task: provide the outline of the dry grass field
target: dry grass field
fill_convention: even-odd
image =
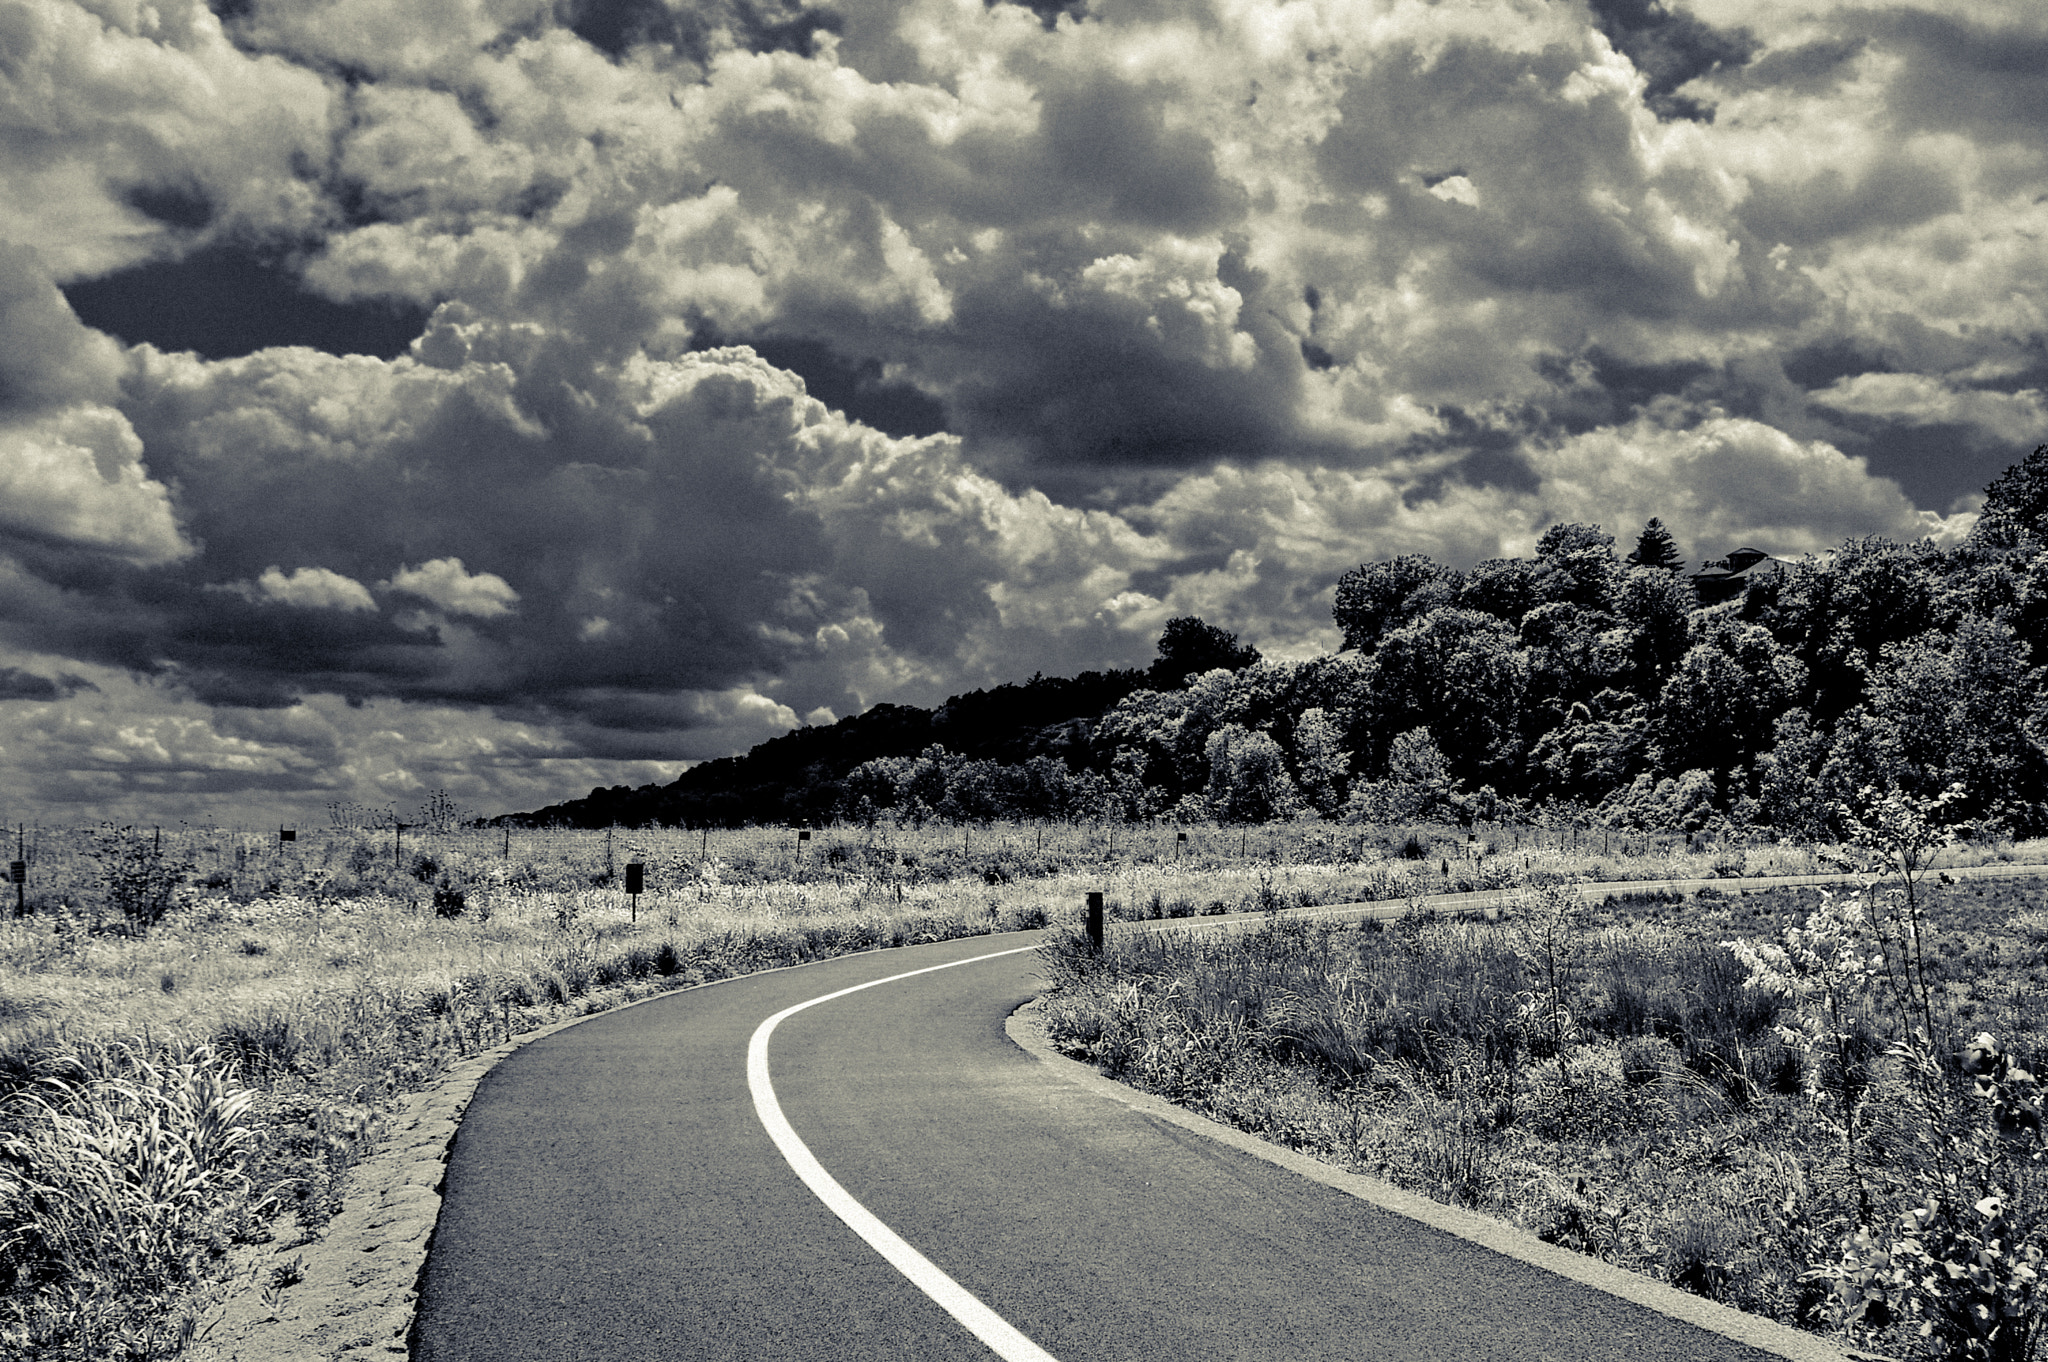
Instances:
[[[1076,921],[1088,891],[1105,891],[1113,919],[1182,917],[1563,880],[1811,873],[1821,865],[1807,850],[1770,846],[1688,850],[1685,839],[1528,829],[1383,829],[1304,824],[1258,828],[1078,826],[695,832],[305,831],[294,840],[230,829],[23,830],[23,915],[0,915],[0,1351],[35,1359],[163,1358],[181,1351],[206,1288],[235,1243],[316,1232],[342,1196],[350,1163],[373,1145],[389,1099],[428,1084],[451,1063],[549,1020],[731,975],[859,950]],[[1617,1074],[1656,1060],[1656,1082],[1594,1077],[1624,1062],[1596,1044],[1573,1045],[1565,1066],[1485,1071],[1441,1018],[1428,1041],[1380,1052],[1333,1020],[1310,1023],[1308,979],[1355,976],[1366,951],[1399,944],[1417,985],[1432,970],[1470,990],[1507,989],[1520,958],[1475,927],[1429,923],[1378,934],[1267,931],[1243,946],[1284,989],[1233,1018],[1236,1038],[1218,1049],[1195,948],[1134,943],[1086,969],[1052,951],[1067,1042],[1118,1072],[1279,1138],[1518,1215],[1506,1186],[1548,1187],[1556,1237],[1634,1263],[1660,1261],[1605,1192],[1595,1131],[1559,1126],[1597,1090],[1631,1115],[1668,1109],[1717,1149],[1769,1114],[1801,1130],[1791,1098],[1740,1100],[1740,1087],[1649,1026]],[[1573,950],[1625,962],[1655,1014],[1678,957],[1715,959],[1698,904],[1610,909]],[[2001,1022],[2026,944],[2017,903],[1980,911],[1956,976],[1983,971],[1997,988],[1957,1001]],[[1735,1246],[1696,1226],[1688,1231],[1725,1296],[1785,1314]],[[1709,1006],[1737,1008],[1736,1035],[1753,1037],[1759,1014],[1723,971]],[[1539,1154],[1505,1142],[1556,1126],[1560,1164],[1538,1173]],[[1733,911],[1760,933],[1791,909],[1742,899]],[[1516,1121],[1486,1114],[1501,1082],[1515,1082]],[[626,894],[626,866],[638,863],[646,892]]]

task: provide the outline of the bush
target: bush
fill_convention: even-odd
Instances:
[[[133,929],[144,932],[158,923],[172,906],[177,891],[193,867],[191,860],[164,850],[159,835],[145,837],[134,828],[106,824],[92,839],[90,855],[98,864],[104,905],[119,912]]]
[[[468,896],[466,887],[443,875],[433,891],[433,907],[436,915],[445,918],[459,917],[467,907]]]

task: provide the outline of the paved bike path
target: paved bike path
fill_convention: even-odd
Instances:
[[[1771,1355],[1443,1232],[1064,1079],[1005,1036],[1004,1018],[1043,987],[1028,952],[963,964],[835,999],[785,1019],[767,1048],[774,1090],[795,1132],[846,1191],[974,1296],[1061,1362],[1149,1359],[1496,1358],[1521,1362],[1761,1359]],[[744,1053],[757,1026],[785,1008],[850,986],[1033,942],[1031,933],[858,955],[662,997],[562,1030],[507,1057],[477,1089],[449,1158],[444,1204],[423,1281],[414,1355],[424,1362],[607,1359],[989,1359],[991,1350],[887,1263],[801,1183],[763,1129],[748,1091]]]

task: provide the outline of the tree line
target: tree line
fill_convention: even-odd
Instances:
[[[1968,793],[1951,813],[2026,836],[2048,829],[2048,687],[2035,661],[2048,634],[2048,445],[1994,480],[1973,534],[1955,547],[1864,536],[1769,571],[1687,577],[1668,528],[1652,519],[1625,557],[1599,525],[1559,524],[1543,533],[1531,558],[1496,558],[1462,570],[1415,554],[1359,565],[1338,581],[1333,608],[1344,651],[1302,662],[1271,660],[1196,617],[1171,622],[1151,668],[1045,679],[958,696],[932,711],[886,704],[828,727],[798,730],[737,758],[702,764],[669,786],[603,790],[517,821],[701,824],[844,819],[1171,818],[1249,822],[1308,815],[1366,821],[1499,819],[1546,809],[1619,827],[1700,829],[1718,821],[1808,838],[1839,835],[1839,809],[1869,787],[1931,797],[1959,783]]]

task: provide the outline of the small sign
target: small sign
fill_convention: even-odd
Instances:
[[[1176,841],[1184,843],[1188,841],[1188,835],[1185,831],[1181,831],[1176,834]]]
[[[810,841],[812,835],[810,830],[798,830],[798,840],[801,842]]]
[[[280,827],[279,838],[280,842],[294,842],[296,839],[296,833],[295,829]]]
[[[637,895],[643,892],[644,882],[644,864],[637,862],[629,862],[625,867],[625,891],[631,895]]]
[[[16,884],[25,884],[26,878],[26,861],[16,860],[9,863],[9,881]]]

